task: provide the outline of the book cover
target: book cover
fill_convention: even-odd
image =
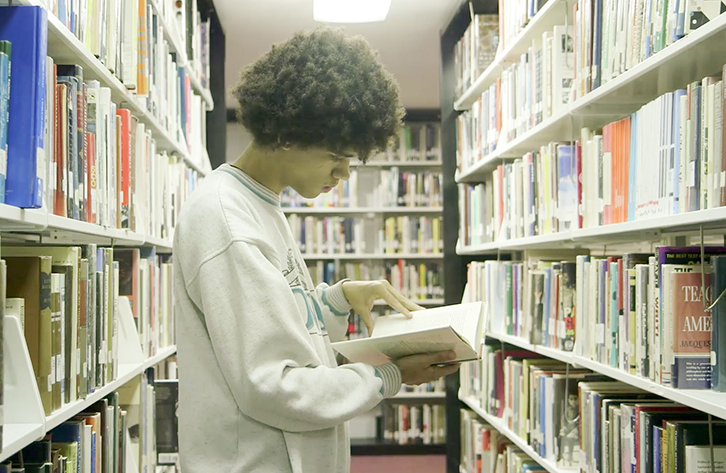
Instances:
[[[4,203],[5,199],[5,191],[7,172],[7,156],[8,126],[10,87],[10,66],[12,47],[10,41],[0,41],[0,203]]]
[[[0,9],[0,39],[13,43],[12,86],[9,108],[8,143],[8,158],[5,202],[10,205],[27,208],[41,208],[43,200],[44,125],[47,43],[47,13],[44,7],[16,6],[10,6]]]
[[[726,392],[726,297],[722,297],[722,293],[726,290],[726,256],[715,256],[711,258],[711,264],[713,268],[713,272],[711,276],[712,288],[712,296],[714,301],[718,300],[712,312],[711,339],[712,390],[720,392]]]
[[[664,277],[670,277],[669,283],[673,293],[664,295],[666,304],[672,304],[671,315],[673,319],[672,324],[673,330],[672,337],[673,362],[671,370],[673,387],[681,389],[707,389],[711,387],[711,364],[710,360],[711,344],[711,314],[705,309],[711,303],[712,295],[710,267],[705,267],[703,276],[705,280],[702,284],[702,276],[700,271],[665,273]],[[701,290],[704,283],[705,290]]]

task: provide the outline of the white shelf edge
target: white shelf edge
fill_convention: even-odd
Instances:
[[[454,102],[454,110],[459,111],[468,110],[482,92],[492,84],[492,76],[496,79],[495,74],[502,69],[502,65],[507,65],[517,59],[520,54],[513,53],[523,46],[523,44],[530,43],[533,37],[531,31],[539,26],[563,0],[549,0],[543,6],[520,32],[515,37],[511,39],[511,43],[507,48],[497,55],[495,59],[487,68],[463,94]]]
[[[416,254],[412,253],[398,254],[370,253],[362,253],[358,254],[354,253],[317,253],[313,254],[309,253],[303,253],[302,255],[304,259],[309,260],[365,260],[369,259],[382,260],[409,259],[415,260],[432,259],[443,259],[444,255],[443,253],[432,253]]]
[[[477,245],[461,246],[457,247],[457,254],[464,255],[474,255],[496,250],[523,249],[536,247],[549,244],[568,243],[586,243],[591,240],[608,236],[622,236],[626,234],[633,234],[642,240],[643,232],[654,232],[653,236],[659,236],[663,233],[688,230],[696,231],[702,224],[719,228],[726,227],[726,207],[720,207],[711,209],[688,212],[667,216],[645,218],[638,220],[550,234],[486,243]],[[630,240],[624,237],[623,242]]]
[[[24,209],[0,203],[0,234],[15,231],[14,225],[18,229],[27,228],[37,232],[49,231],[92,236],[105,239],[117,240],[122,243],[129,243],[137,245],[154,245],[163,248],[171,248],[171,242],[155,237],[136,233],[129,230],[107,227],[92,223],[72,219],[48,213],[42,209]]]
[[[649,379],[643,378],[623,371],[618,368],[613,367],[567,352],[547,347],[531,344],[517,337],[503,335],[491,333],[487,333],[487,337],[493,338],[530,351],[596,372],[665,398],[713,415],[726,420],[726,393],[720,393],[709,390],[687,390],[677,389],[657,384]]]
[[[559,468],[551,461],[543,458],[532,449],[521,437],[504,425],[502,419],[492,415],[483,410],[475,399],[467,397],[459,399],[471,409],[480,417],[505,436],[526,454],[543,467],[550,473],[571,473],[578,470],[574,469],[565,469]]]
[[[423,392],[419,393],[415,392],[400,392],[393,397],[389,399],[445,399],[447,393],[443,392]]]
[[[283,207],[283,212],[287,214],[364,214],[369,213],[388,214],[425,213],[423,214],[434,213],[443,213],[443,207],[430,207],[416,206],[414,207]]]
[[[66,405],[45,418],[45,428],[46,432],[51,430],[100,400],[124,385],[133,378],[141,374],[148,368],[156,364],[176,352],[176,347],[172,346],[161,350],[159,354],[152,357],[139,364],[126,365],[124,364],[119,364],[119,374],[117,379],[107,384],[90,394],[85,398]]]
[[[0,462],[4,461],[23,448],[31,443],[42,439],[46,432],[43,424],[3,424],[3,439],[2,452],[0,452]]]

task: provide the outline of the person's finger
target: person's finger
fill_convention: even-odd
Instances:
[[[369,336],[371,335],[374,327],[374,322],[371,315],[371,311],[369,309],[364,311],[362,309],[359,313],[359,315],[363,320],[367,328]]]
[[[425,308],[420,306],[412,301],[406,297],[397,289],[391,285],[389,281],[383,280],[385,288],[393,294],[404,306],[411,311],[421,310],[425,310]]]
[[[412,316],[411,312],[405,307],[402,304],[394,294],[385,288],[384,284],[379,287],[379,297],[383,299],[387,304],[395,310],[399,312],[409,318],[413,317]]]

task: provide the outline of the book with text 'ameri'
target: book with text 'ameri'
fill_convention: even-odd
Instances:
[[[480,355],[479,351],[482,325],[482,302],[475,302],[441,307],[414,312],[410,319],[400,314],[394,314],[377,318],[371,337],[334,343],[332,347],[351,362],[364,362],[376,366],[392,360],[415,354],[421,354],[452,350],[457,354],[454,361],[459,362],[478,359]]]

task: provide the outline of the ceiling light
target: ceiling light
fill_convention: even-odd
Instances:
[[[331,23],[359,23],[384,21],[390,8],[391,0],[314,0],[313,8],[314,18],[315,21]]]

